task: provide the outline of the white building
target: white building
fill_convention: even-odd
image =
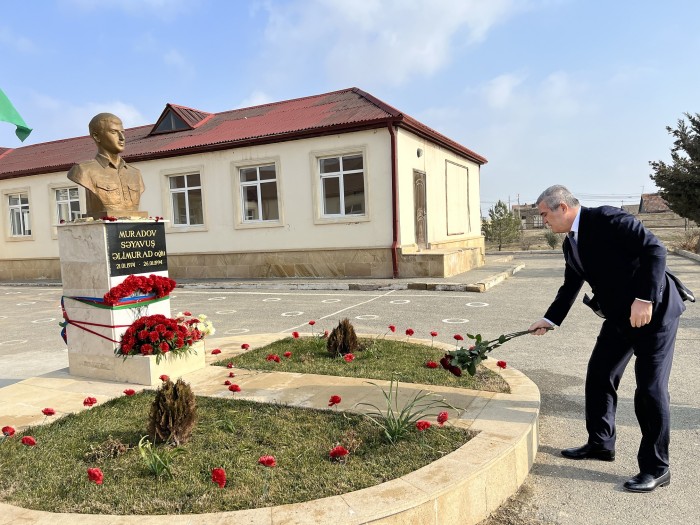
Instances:
[[[127,129],[124,159],[141,170],[146,188],[141,200],[141,210],[166,219],[169,273],[174,278],[349,277],[389,277],[450,276],[484,264],[484,242],[480,230],[480,167],[486,159],[363,91],[353,88],[320,95],[213,114],[168,103],[156,124]],[[85,210],[84,189],[67,180],[66,173],[73,164],[93,158],[97,150],[89,135],[12,149],[0,148],[0,280],[60,278],[56,226],[60,219],[70,220]]]

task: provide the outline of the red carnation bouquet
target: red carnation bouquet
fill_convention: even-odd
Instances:
[[[153,293],[156,298],[161,298],[169,295],[176,285],[176,281],[167,277],[152,274],[149,276],[130,275],[121,283],[113,287],[104,295],[103,300],[106,305],[113,306],[122,299],[136,295],[140,293],[145,295]]]
[[[197,317],[184,316],[176,318],[169,318],[161,314],[140,317],[123,333],[119,347],[115,349],[115,355],[125,357],[139,355],[147,356],[155,354],[157,364],[163,356],[169,353],[176,355],[183,355],[192,351],[192,345],[206,336],[198,327],[200,321]]]

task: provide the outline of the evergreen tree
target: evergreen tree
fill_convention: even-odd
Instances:
[[[489,209],[489,220],[482,223],[482,231],[487,241],[491,242],[498,243],[498,250],[501,251],[503,245],[513,242],[518,238],[520,229],[521,222],[519,218],[509,211],[507,205],[503,202],[499,200],[494,207]]]
[[[669,134],[675,138],[671,151],[672,162],[668,164],[662,161],[649,161],[654,173],[650,177],[660,189],[660,195],[668,204],[671,210],[681,216],[700,224],[700,113],[695,114],[685,113],[688,123],[683,119],[678,119],[677,128],[666,127]]]

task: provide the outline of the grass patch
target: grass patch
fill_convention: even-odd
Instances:
[[[340,358],[331,358],[326,349],[326,340],[313,337],[306,337],[295,339],[290,337],[276,341],[264,347],[249,351],[233,358],[217,361],[214,365],[225,366],[231,361],[237,368],[365,378],[369,379],[388,380],[393,377],[401,382],[446,386],[509,393],[509,386],[500,375],[484,367],[479,367],[475,376],[470,376],[465,372],[460,378],[441,368],[430,369],[425,366],[426,362],[431,360],[437,362],[444,354],[443,350],[425,345],[386,339],[359,339],[362,350],[355,354],[355,359],[349,363]],[[270,354],[276,354],[281,358],[279,363],[265,359]],[[285,352],[292,352],[291,358],[283,357]]]
[[[131,397],[120,397],[81,413],[68,415],[48,425],[29,428],[0,444],[0,500],[14,505],[43,511],[112,514],[165,514],[198,513],[237,510],[301,502],[344,493],[375,485],[407,474],[455,450],[471,438],[470,432],[451,427],[439,428],[435,425],[423,433],[414,432],[394,446],[387,443],[378,427],[360,415],[205,397],[197,397],[199,421],[183,453],[175,458],[172,467],[173,479],[156,479],[146,468],[139,454],[137,444],[147,430],[148,413],[156,393],[147,391]],[[340,443],[352,452],[344,463],[329,460],[329,450]],[[222,466],[229,477],[224,490],[211,481],[211,469]],[[104,472],[104,485],[96,485],[88,480],[86,469],[98,467]],[[256,464],[262,455],[275,455],[278,467],[268,468]],[[35,448],[20,445],[22,435],[33,435],[37,441]]]

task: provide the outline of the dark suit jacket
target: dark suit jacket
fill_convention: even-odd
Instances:
[[[653,301],[652,324],[663,324],[682,313],[686,309],[675,286],[666,275],[666,247],[636,219],[631,215],[617,208],[605,206],[596,208],[582,207],[579,224],[578,243],[582,269],[574,261],[568,237],[564,241],[563,248],[566,265],[564,282],[544,317],[558,325],[562,323],[578,294],[585,280],[590,285],[604,316],[610,321],[628,326],[632,303],[635,298]]]

